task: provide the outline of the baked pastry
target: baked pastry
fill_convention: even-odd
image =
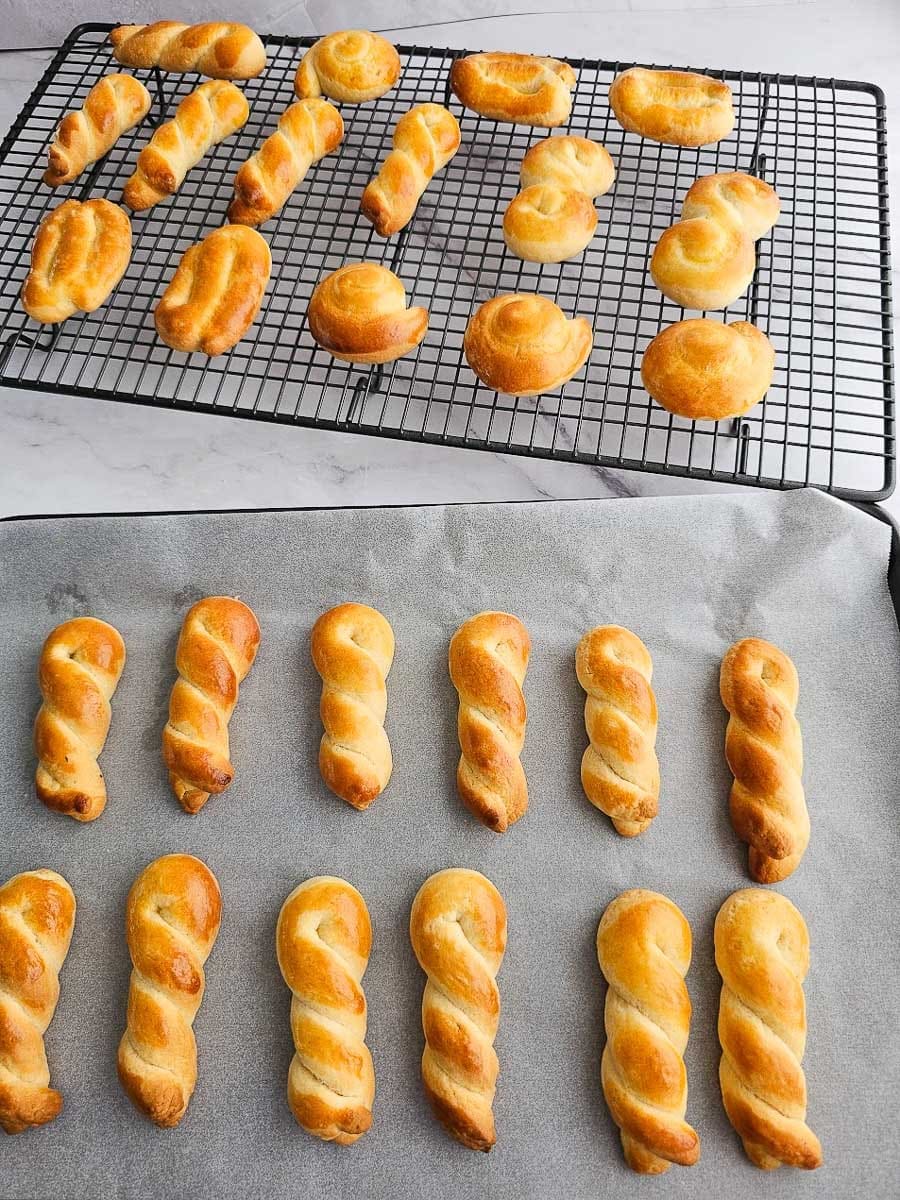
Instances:
[[[311,335],[321,347],[340,360],[356,363],[386,363],[410,353],[424,338],[428,325],[428,311],[420,307],[407,308],[406,293],[402,281],[384,266],[370,262],[348,263],[324,278],[316,287],[310,299],[307,313]]]
[[[267,242],[257,231],[243,224],[231,224],[215,230],[185,252],[155,311],[155,325],[160,338],[173,349],[215,356],[226,352],[244,336],[258,313],[271,271],[271,256]]]
[[[584,192],[568,187],[561,188],[552,183],[527,187],[514,196],[507,208],[503,220],[503,236],[509,250],[523,260],[537,262],[560,262],[580,254],[592,240],[598,221],[597,213],[589,196]]]
[[[56,324],[79,312],[93,312],[104,303],[123,275],[130,261],[132,245],[131,225],[127,214],[116,205],[104,199],[81,201],[69,199],[47,214],[41,221],[32,248],[30,271],[23,284],[21,295],[22,306],[31,318],[44,324]]]
[[[48,152],[48,167],[44,175],[44,182],[53,187],[72,181],[89,165],[106,155],[121,135],[141,121],[151,106],[151,96],[143,84],[129,74],[112,74],[103,77],[89,92],[82,107],[65,115],[56,130]]]
[[[734,644],[723,657],[720,675],[720,695],[729,715],[725,741],[725,756],[735,777],[730,796],[730,815],[736,834],[749,845],[749,868],[752,879],[760,883],[775,883],[786,879],[798,866],[810,838],[810,824],[801,777],[803,762],[801,731],[795,715],[799,691],[798,675],[791,659],[777,647],[759,638],[746,638]]]
[[[756,264],[753,240],[738,224],[703,218],[693,218],[675,223],[662,234],[653,252],[650,265],[650,273],[659,290],[669,299],[687,309],[710,310],[727,308],[750,287]]]
[[[719,1074],[724,1107],[752,1163],[765,1170],[783,1165],[815,1169],[823,1162],[819,1140],[806,1123],[806,1083],[802,1065],[807,1031],[803,983],[809,968],[809,936],[803,917],[786,897],[774,892],[751,888],[737,891],[724,902],[716,918],[714,935],[716,964],[723,981],[717,1029],[722,1047]]]
[[[299,885],[284,901],[276,928],[276,955],[283,978],[293,994],[290,1019],[295,1049],[288,1076],[288,1104],[299,1125],[314,1136],[346,1146],[356,1142],[371,1126],[375,1081],[372,1059],[365,1041],[367,1018],[366,1000],[361,984],[371,951],[372,929],[365,901],[357,890],[341,878],[319,876]]]
[[[361,199],[361,212],[371,221],[380,236],[390,236],[406,226],[414,215],[418,202],[435,173],[445,167],[458,150],[460,143],[460,129],[456,118],[443,106],[433,103],[423,103],[415,106],[400,118],[394,131],[391,150],[375,178],[366,186]]]
[[[117,1064],[120,1083],[135,1106],[159,1127],[175,1127],[182,1119],[197,1082],[197,1048],[192,1026],[205,992],[204,965],[217,938],[221,916],[221,896],[217,880],[205,863],[188,854],[171,854],[156,859],[143,870],[131,888],[126,905],[126,937],[133,966],[129,989],[126,1029],[119,1044]]]
[[[679,322],[661,330],[645,349],[641,366],[641,376],[644,386],[653,399],[668,411],[691,420],[716,420],[743,415],[761,401],[772,382],[776,353],[767,336],[752,324],[737,321],[729,325],[709,319],[692,319]]]
[[[170,696],[169,715],[162,737],[163,754],[173,791],[185,812],[196,813],[205,805],[211,793],[218,794],[230,786],[235,772],[229,757],[228,725],[237,702],[239,687],[253,665],[260,641],[260,629],[255,615],[247,605],[231,597],[213,596],[200,600],[191,607],[185,616],[176,651],[177,679]]]
[[[345,603],[331,609],[318,618],[311,633],[311,651],[314,665],[323,682],[320,706],[321,717],[325,730],[320,743],[319,765],[322,776],[329,789],[356,809],[364,811],[386,787],[392,771],[391,748],[383,726],[387,704],[386,678],[391,668],[394,652],[394,635],[389,623],[377,610],[361,604]]]
[[[266,65],[266,52],[260,39],[247,25],[219,22],[188,25],[171,21],[158,21],[147,25],[125,25],[113,29],[110,34],[114,58],[123,65],[140,68],[158,67],[167,72],[194,72],[218,79],[249,79],[259,75]]]
[[[75,923],[76,903],[71,887],[63,877],[51,870],[41,869],[18,874],[0,886],[0,1128],[10,1135],[54,1121],[63,1108],[63,1097],[51,1085],[43,1037],[54,1015],[59,996],[59,973],[68,952]]]
[[[465,107],[493,120],[545,127],[554,127],[565,123],[569,117],[572,105],[572,93],[576,84],[576,73],[569,63],[546,57],[502,52],[488,52],[469,55],[455,60],[451,68],[450,81],[452,91]]]
[[[490,611],[477,614],[462,624],[451,639],[449,650],[449,673],[459,696],[458,731],[461,753],[457,773],[457,789],[464,804],[489,828],[502,833],[525,813],[528,803],[527,781],[519,756],[524,745],[527,711],[522,689],[530,654],[530,637],[519,619],[507,613]]]
[[[122,637],[114,627],[91,616],[68,620],[55,628],[43,644],[37,673],[43,701],[34,723],[34,748],[38,761],[35,778],[37,797],[49,808],[83,822],[95,820],[107,805],[106,785],[96,758],[104,747],[111,720],[111,699],[125,666],[126,652]]]
[[[724,82],[705,75],[679,71],[652,70],[633,66],[615,77],[609,89],[609,103],[616,117],[625,130],[657,142],[688,147],[695,147],[715,143],[728,136],[733,130],[735,119],[731,89]]]
[[[537,395],[560,387],[580,370],[590,355],[593,344],[593,332],[589,319],[582,317],[568,318],[554,302],[542,296],[526,294],[508,294],[495,297],[481,305],[469,320],[464,337],[464,351],[467,362],[476,375],[490,388],[509,395],[526,396]]]
[[[657,813],[660,784],[659,766],[654,747],[657,733],[657,705],[651,685],[652,659],[641,638],[622,626],[608,625],[595,628],[583,636],[576,650],[576,675],[587,695],[584,714],[585,724],[590,742],[583,755],[581,767],[582,784],[589,801],[611,818],[617,833],[630,838],[646,830]]]
[[[505,904],[497,888],[482,874],[465,868],[439,871],[424,882],[414,900],[410,916],[410,937],[416,958],[428,977],[422,1001],[422,1023],[426,1042],[422,1060],[422,1075],[425,1091],[435,1116],[452,1136],[469,1149],[489,1151],[497,1141],[492,1106],[500,1066],[493,1045],[499,1023],[500,1000],[496,977],[506,949],[507,925]]]
[[[654,1176],[666,1172],[672,1163],[692,1167],[700,1158],[700,1138],[685,1118],[687,1099],[687,1077],[683,1056],[688,1039],[692,1006],[683,980],[691,963],[691,929],[679,908],[665,896],[642,888],[623,892],[607,906],[598,927],[596,943],[599,966],[609,986],[605,1003],[606,1042],[601,1061],[602,1086],[610,1112],[619,1129],[626,1162],[633,1171]]]
[[[213,80],[202,84],[181,101],[173,118],[156,129],[150,141],[138,155],[134,173],[124,186],[124,202],[134,211],[147,210],[178,190],[188,172],[210,149],[243,126],[249,115],[249,105],[242,91],[229,81]]]
[[[763,180],[742,172],[723,172],[698,178],[687,192],[682,208],[682,220],[703,217],[721,222],[736,222],[755,242],[771,230],[780,217],[780,200],[774,188]]]
[[[303,180],[312,165],[336,149],[344,135],[343,120],[334,106],[318,97],[295,102],[279,118],[278,128],[238,170],[234,182],[235,195],[228,209],[229,221],[250,225],[257,225],[275,216],[290,195]]]
[[[611,157],[605,147],[594,141],[574,135],[549,136],[532,146],[525,155],[521,163],[520,176],[522,188],[543,184],[553,184],[560,188],[573,188],[585,193],[592,199],[607,194],[615,180],[615,168]]]
[[[398,51],[389,41],[377,34],[361,30],[349,30],[332,33],[320,39],[306,51],[297,69],[294,86],[297,97],[304,98],[323,95],[340,102],[357,104],[378,98],[394,87],[400,77],[401,65]]]

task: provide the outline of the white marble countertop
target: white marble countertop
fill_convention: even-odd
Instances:
[[[400,503],[698,492],[716,486],[653,475],[400,442],[83,399],[0,389],[0,515],[46,512],[127,511],[203,508]],[[900,115],[896,81],[900,75],[900,4],[895,0],[769,0],[609,0],[605,3],[491,3],[486,0],[444,0],[441,22],[421,23],[430,6],[422,0],[313,0],[292,4],[231,2],[226,15],[248,20],[261,30],[306,33],[356,26],[379,29],[398,41],[582,55],[622,60],[665,61],[860,79],[880,84],[887,92],[892,179],[900,179]],[[23,47],[57,44],[71,26],[87,19],[109,20],[109,6],[96,0],[50,0],[42,6],[17,5],[3,44]],[[9,126],[49,60],[48,50],[0,51],[0,128]],[[130,20],[172,15],[170,5],[145,0],[127,11]],[[209,10],[197,0],[189,0],[178,12],[199,17]],[[893,497],[886,506],[900,515],[900,499]]]

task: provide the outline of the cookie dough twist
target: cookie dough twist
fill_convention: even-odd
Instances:
[[[159,67],[166,72],[194,72],[220,79],[250,79],[260,74],[266,65],[266,53],[259,36],[244,24],[213,22],[191,25],[170,21],[158,21],[151,24],[119,26],[110,32],[114,58],[123,65],[141,68]]]
[[[9,1135],[48,1123],[61,1113],[63,1100],[59,1092],[49,1086],[50,1077],[43,1037],[56,1009],[59,996],[59,973],[68,952],[74,927],[76,908],[75,896],[65,878],[50,870],[40,869],[16,875],[0,887],[0,1125]]]
[[[371,1127],[375,1082],[372,1058],[365,1041],[367,1018],[366,1002],[361,983],[371,950],[372,932],[368,910],[361,894],[343,879],[321,876],[302,883],[286,899],[279,915],[276,933],[277,960],[285,982],[292,991],[291,1024],[295,1050],[288,1077],[288,1103],[298,1123],[308,1132],[324,1140],[350,1146]]]
[[[386,786],[392,773],[392,758],[389,740],[383,726],[387,707],[386,678],[393,662],[394,636],[390,624],[379,612],[363,604],[346,603],[329,610],[316,621],[311,634],[311,651],[314,665],[322,680],[320,712],[325,731],[320,742],[319,765],[323,779],[330,790],[358,810],[366,809]]]
[[[591,802],[610,817],[617,832],[628,838],[644,832],[657,813],[660,783],[659,766],[654,747],[657,730],[657,706],[651,685],[652,659],[645,645],[635,634],[621,626],[599,626],[584,635],[576,651],[576,674],[587,695],[584,717],[590,743],[583,755],[581,770],[583,789]]]
[[[733,893],[718,911],[714,934],[716,964],[723,981],[717,1029],[722,1047],[719,1075],[724,1107],[752,1162],[762,1169],[774,1169],[783,1164],[812,1170],[822,1163],[821,1143],[806,1123],[807,1091],[802,1065],[806,1036],[805,1000],[802,986],[809,967],[809,939],[805,921],[791,902],[776,892],[750,888]]]
[[[128,74],[111,74],[104,77],[92,87],[80,109],[69,112],[62,119],[48,150],[48,165],[43,181],[53,187],[72,181],[89,165],[106,155],[121,135],[141,121],[151,106],[150,94],[141,82]]]
[[[428,977],[422,1000],[422,1022],[426,1043],[422,1060],[423,1085],[435,1115],[453,1137],[469,1148],[488,1152],[497,1141],[492,1106],[500,1066],[493,1045],[499,1023],[500,997],[495,978],[505,953],[507,928],[505,904],[495,885],[476,871],[450,868],[432,875],[421,887],[413,903],[410,918],[410,935],[414,953]]]
[[[798,866],[810,838],[810,824],[801,777],[803,762],[802,739],[795,713],[800,688],[796,669],[790,658],[775,646],[759,638],[746,638],[734,644],[723,657],[720,676],[721,699],[729,714],[725,743],[725,756],[735,777],[730,796],[730,814],[735,831],[749,846],[749,871],[755,882],[774,883],[786,879]]]
[[[663,1174],[672,1163],[693,1166],[700,1158],[700,1138],[686,1120],[687,1078],[683,1056],[689,1033],[691,1006],[684,980],[691,960],[691,931],[680,909],[666,897],[652,891],[634,889],[623,893],[608,906],[599,924],[596,943],[599,965],[609,985],[605,1007],[606,1042],[601,1065],[602,1086],[609,1109],[620,1131],[626,1162],[638,1174]]]
[[[136,1107],[158,1126],[171,1128],[181,1121],[197,1082],[197,1048],[192,1026],[205,991],[204,965],[216,941],[221,917],[221,897],[216,877],[201,860],[186,854],[171,854],[153,861],[138,877],[129,893],[126,909],[126,936],[133,965],[128,996],[127,1025],[118,1049],[118,1073],[122,1086]]]

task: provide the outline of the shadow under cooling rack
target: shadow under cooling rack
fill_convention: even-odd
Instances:
[[[214,359],[172,351],[155,336],[152,311],[186,248],[225,221],[234,174],[293,99],[293,75],[300,53],[313,39],[265,38],[270,61],[262,77],[243,83],[252,111],[246,126],[205,158],[173,198],[134,218],[134,253],[126,274],[105,307],[47,331],[28,319],[17,302],[35,230],[47,211],[69,196],[121,199],[122,187],[154,126],[197,82],[196,78],[137,71],[157,97],[147,121],[121,138],[108,156],[72,185],[50,191],[41,181],[48,143],[64,112],[79,105],[100,76],[114,69],[104,24],[75,29],[44,74],[0,150],[0,384],[694,477],[778,487],[814,485],[855,500],[889,495],[894,483],[893,381],[884,103],[874,86],[843,81],[716,71],[733,89],[737,119],[734,134],[716,146],[690,150],[657,145],[623,132],[608,109],[607,86],[625,64],[572,60],[579,78],[568,130],[603,142],[617,165],[616,186],[601,200],[599,233],[581,258],[561,264],[526,264],[506,252],[501,227],[503,209],[517,190],[521,156],[548,131],[496,123],[464,110],[448,92],[449,67],[458,51],[400,46],[404,72],[396,89],[375,103],[342,107],[347,132],[339,151],[317,163],[278,216],[260,228],[273,250],[273,276],[257,323],[230,353]],[[684,312],[660,295],[648,275],[649,254],[697,175],[735,169],[756,173],[774,185],[782,200],[782,220],[758,245],[758,269],[750,292],[718,318],[751,320],[768,334],[778,355],[774,383],[765,401],[739,422],[687,422],[653,405],[640,383],[640,360],[650,339]],[[539,292],[593,321],[596,345],[587,366],[560,391],[527,401],[493,393],[480,384],[463,360],[462,337],[473,308],[496,293]],[[319,279],[346,261],[381,261],[400,274],[414,302],[430,309],[429,333],[415,353],[381,369],[340,363],[316,346],[306,326],[307,301]],[[448,103],[462,122],[462,149],[426,190],[413,221],[396,239],[380,239],[359,212],[359,196],[387,152],[395,122],[412,104],[429,100]]]

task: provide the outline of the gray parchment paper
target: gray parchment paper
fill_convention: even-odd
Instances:
[[[0,1143],[0,1196],[65,1200],[108,1198],[574,1197],[809,1197],[876,1200],[900,1196],[897,867],[900,856],[900,638],[885,585],[889,531],[870,518],[815,493],[306,513],[41,521],[0,525],[0,711],[0,866],[3,876],[43,864],[63,871],[78,896],[78,920],[48,1041],[53,1080],[66,1099],[57,1123]],[[800,868],[782,887],[811,927],[812,969],[807,983],[809,1120],[825,1147],[819,1173],[759,1172],[749,1164],[722,1111],[717,1082],[718,981],[711,942],[715,912],[732,890],[748,885],[746,851],[729,826],[718,668],[731,641],[752,633],[774,640],[793,656],[799,671],[812,841]],[[650,1182],[629,1175],[598,1085],[604,990],[593,946],[598,917],[617,892],[634,885],[663,891],[682,907],[694,931],[688,1115],[704,1140],[701,1164]],[[498,885],[509,908],[509,944],[499,981],[504,1006],[499,1036],[498,1145],[488,1157],[463,1150],[436,1126],[420,1094],[420,974],[406,936],[410,901],[426,875],[451,864],[479,868]],[[365,980],[377,1087],[373,1129],[351,1149],[320,1144],[296,1127],[283,1095],[290,1056],[289,999],[272,952],[275,921],[284,896],[302,879],[320,872],[345,876],[361,889],[373,914],[374,950]],[[176,1131],[158,1131],[130,1108],[114,1073],[130,968],[123,935],[123,904],[132,879],[151,858],[179,849],[207,860],[223,885],[224,917],[197,1023],[201,1078],[185,1120]],[[129,653],[103,763],[111,799],[102,818],[85,827],[46,811],[32,796],[30,727],[37,704],[35,669],[42,638],[54,624],[80,612],[101,616],[122,630]],[[498,838],[461,808],[454,791],[456,697],[445,670],[448,638],[461,620],[484,608],[508,608],[530,628],[534,649],[526,683],[529,723],[524,756],[532,803],[524,820]],[[186,606],[204,593],[245,597],[260,617],[264,642],[231,724],[236,781],[195,818],[182,814],[168,789],[159,751],[177,635]],[[600,621],[624,623],[643,636],[654,656],[662,785],[660,816],[639,840],[622,840],[580,792],[579,763],[586,738],[572,656],[582,632]],[[386,720],[396,764],[389,790],[361,815],[325,791],[316,769],[319,682],[309,661],[308,630],[322,609],[349,597],[374,604],[390,618],[398,641]]]

